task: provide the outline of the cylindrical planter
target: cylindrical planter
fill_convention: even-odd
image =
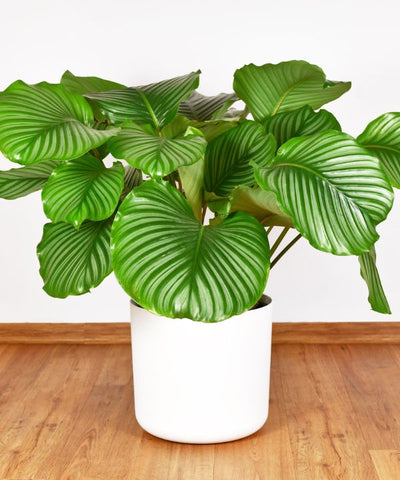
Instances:
[[[135,413],[138,422],[144,430],[163,439],[185,443],[219,443],[243,438],[255,432],[263,426],[268,416],[271,343],[271,298],[263,296],[258,307],[218,323],[203,323],[185,319],[172,319],[153,314],[131,302]]]

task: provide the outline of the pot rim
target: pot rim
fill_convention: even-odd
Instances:
[[[238,315],[241,315],[245,313],[253,310],[257,310],[268,306],[272,303],[272,299],[270,296],[263,294],[253,307],[247,310]],[[130,304],[141,309],[148,311],[148,310],[143,307],[135,301],[132,299],[130,299]]]

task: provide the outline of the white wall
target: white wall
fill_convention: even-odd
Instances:
[[[258,64],[293,59],[304,59],[322,66],[331,80],[353,80],[353,89],[330,108],[337,116],[346,132],[357,135],[368,122],[384,111],[400,111],[400,67],[399,32],[400,4],[396,1],[339,0],[245,1],[224,0],[180,1],[69,0],[61,2],[54,0],[18,1],[2,1],[0,33],[1,59],[0,89],[4,88],[18,77],[32,84],[42,80],[56,82],[66,68],[79,75],[95,75],[132,85],[143,84],[185,73],[198,68],[202,68],[201,92],[208,94],[231,90],[232,74],[236,68],[250,62]],[[337,321],[400,320],[400,301],[398,275],[400,264],[400,198],[386,223],[380,230],[382,238],[378,245],[379,265],[394,315],[387,317],[370,312],[366,299],[366,290],[358,274],[358,264],[355,258],[334,257],[315,251],[303,241],[273,270],[267,292],[274,298],[275,321]],[[0,322],[40,321],[45,322],[123,321],[128,319],[128,299],[111,276],[92,294],[63,300],[52,299],[42,292],[35,251],[45,219],[41,211],[40,196],[36,195],[11,202],[0,199],[1,230],[0,241]],[[0,169],[10,168],[11,164],[0,157]]]

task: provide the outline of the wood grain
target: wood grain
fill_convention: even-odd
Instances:
[[[400,450],[371,450],[370,453],[378,475],[379,480],[400,480]]]
[[[0,323],[0,342],[7,344],[84,344],[89,345],[130,344],[130,325],[127,321],[119,323]],[[393,344],[400,344],[400,322],[324,323],[274,323],[272,342],[276,344]]]
[[[272,355],[270,413],[267,423],[259,432],[243,440],[217,445],[186,445],[163,441],[144,432],[134,418],[132,387],[131,353],[129,345],[0,345],[0,480],[308,480],[399,480],[400,434],[398,415],[400,408],[399,398],[400,345],[307,345],[274,345]]]
[[[363,434],[371,450],[400,449],[400,419],[399,415],[400,409],[400,361],[395,353],[399,351],[398,347],[383,345],[375,345],[372,354],[369,345],[350,345],[336,346],[332,345],[328,347],[336,359],[342,373],[351,402],[360,422],[363,426]]]
[[[298,480],[328,480],[347,479],[374,480],[376,476],[364,439],[360,434],[361,428],[347,392],[345,384],[334,357],[326,345],[278,345],[276,350],[283,387],[285,408],[287,413],[292,453]]]
[[[355,344],[359,343],[364,344],[400,344],[400,322],[348,322],[343,323],[339,322],[331,323],[299,323],[276,323],[273,327],[273,342],[277,344]]]
[[[84,344],[89,345],[126,344],[130,344],[130,324],[127,322],[119,323],[0,323],[0,342],[4,344]]]

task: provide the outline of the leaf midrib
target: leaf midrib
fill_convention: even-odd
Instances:
[[[205,228],[207,228],[199,223],[199,230],[193,254],[191,265],[191,276],[188,291],[188,300],[190,303],[192,297],[193,287],[197,276],[197,272],[199,263],[201,246]]]
[[[278,101],[278,102],[271,115],[276,115],[279,110],[279,109],[282,105],[282,104],[289,94],[299,85],[305,82],[307,79],[306,80],[302,79],[291,86],[282,96]]]
[[[161,127],[160,126],[158,119],[148,99],[144,93],[144,92],[139,89],[137,89],[137,91],[142,100],[152,119],[155,127],[159,131]]]
[[[114,164],[109,170],[103,165],[96,170],[92,170],[92,172],[86,172],[89,174],[89,178],[82,193],[80,202],[71,212],[68,216],[70,217],[72,214],[75,218],[78,214],[82,215],[83,206],[87,200],[88,197],[93,186],[98,179],[104,175],[113,172]],[[79,227],[82,224],[84,220],[81,220],[78,224]],[[89,220],[96,221],[90,218],[88,219]]]

